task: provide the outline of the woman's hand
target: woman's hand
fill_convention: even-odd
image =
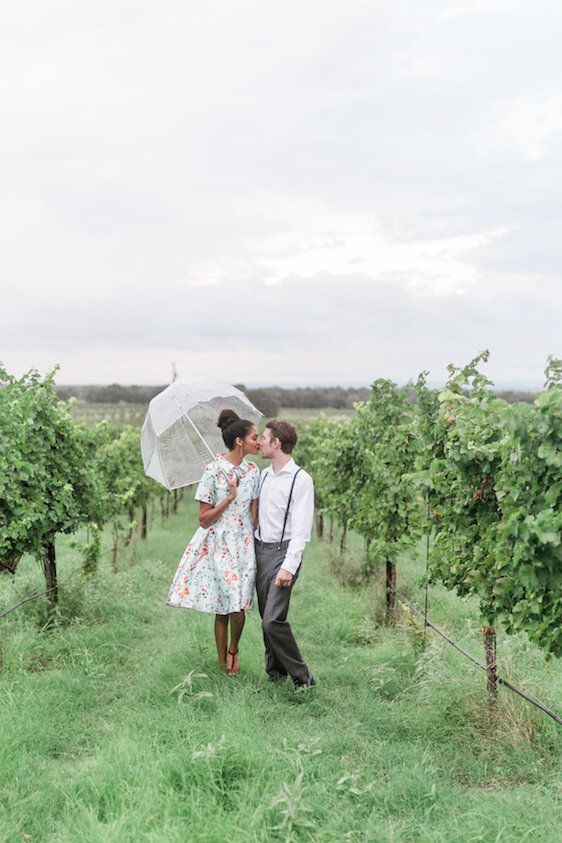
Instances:
[[[237,479],[235,474],[231,474],[227,478],[229,490],[228,496],[223,499],[221,503],[215,505],[202,502],[200,503],[199,522],[200,526],[207,529],[215,522],[222,513],[232,502],[236,498],[238,489]]]
[[[236,498],[238,489],[238,484],[237,479],[235,474],[230,474],[227,479],[229,490],[229,496],[230,500],[234,500]]]

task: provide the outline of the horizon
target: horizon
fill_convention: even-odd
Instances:
[[[279,382],[275,383],[269,382],[250,382],[238,381],[247,389],[273,389],[278,388],[287,389],[326,388],[361,389],[370,389],[372,382],[377,378],[373,378],[370,382]],[[56,387],[65,388],[79,387],[77,388],[118,386],[125,388],[133,387],[148,388],[166,388],[170,383],[143,383],[139,382],[129,383],[113,381],[112,382],[56,383]],[[496,389],[520,391],[541,391],[544,387],[543,382],[536,384],[526,383],[492,382]],[[439,388],[445,385],[445,380],[439,382],[428,379],[427,383],[430,388]],[[379,376],[392,381],[401,387],[416,382],[412,379],[407,381],[401,381]],[[176,380],[181,381],[182,377]]]

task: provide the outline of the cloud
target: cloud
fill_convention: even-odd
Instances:
[[[410,291],[422,295],[448,295],[462,293],[477,279],[475,269],[470,263],[470,252],[505,234],[505,230],[485,231],[454,237],[413,241],[390,239],[385,232],[359,219],[332,223],[330,230],[338,233],[338,238],[320,238],[306,245],[300,243],[292,249],[269,247],[272,252],[283,253],[281,257],[263,257],[260,262],[271,272],[270,282],[274,283],[291,274],[309,276],[321,272],[344,276],[361,272],[375,278],[399,278]]]
[[[482,154],[520,156],[530,162],[539,162],[552,153],[558,153],[562,139],[562,91],[554,91],[541,93],[531,101],[522,97],[511,99],[501,104],[492,122],[481,129],[478,135],[478,142]]]
[[[449,361],[464,362],[483,346],[492,348],[491,373],[499,379],[512,359],[523,382],[539,381],[547,354],[552,351],[559,336],[559,314],[562,307],[562,291],[556,278],[536,277],[532,288],[510,275],[493,275],[479,279],[470,296],[420,297],[412,293],[407,284],[394,279],[378,280],[360,273],[343,277],[320,273],[309,277],[291,275],[272,287],[251,280],[233,285],[226,281],[211,286],[179,288],[172,298],[163,298],[157,288],[143,291],[131,313],[129,297],[118,288],[102,297],[69,296],[57,316],[44,320],[46,296],[28,308],[24,334],[8,333],[8,344],[44,361],[46,349],[51,349],[48,365],[64,357],[73,362],[62,371],[62,381],[76,380],[74,354],[79,354],[80,366],[84,366],[84,348],[89,348],[93,360],[113,358],[116,370],[127,363],[139,373],[135,381],[151,382],[151,373],[160,371],[159,381],[166,377],[169,360],[176,360],[182,371],[195,369],[200,361],[214,361],[211,371],[225,371],[238,382],[244,372],[236,362],[246,360],[246,380],[317,381],[368,381],[381,373],[404,381],[426,367],[439,379]],[[525,325],[514,348],[511,334],[525,312]]]
[[[559,350],[561,104],[559,30],[562,12],[555,2],[432,0],[426,3],[288,2],[278,8],[252,0],[231,4],[148,3],[55,0],[28,13],[28,6],[15,4],[6,13],[0,39],[0,73],[9,80],[0,97],[8,131],[0,134],[0,283],[4,291],[0,323],[0,356],[15,370],[62,361],[65,381],[161,381],[170,359],[220,373],[233,367],[236,380],[260,380],[263,368],[280,380],[371,380],[371,370],[402,379],[425,365],[441,369],[452,359],[464,360],[482,346],[497,347],[496,374],[512,381],[534,377],[547,353]]]

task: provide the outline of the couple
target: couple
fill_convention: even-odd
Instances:
[[[221,669],[230,675],[239,674],[238,647],[245,621],[245,611],[252,608],[254,584],[257,592],[266,652],[266,668],[270,681],[277,682],[290,675],[298,692],[310,688],[314,681],[301,655],[287,618],[292,588],[297,578],[303,550],[311,535],[314,505],[313,478],[295,464],[291,454],[297,440],[297,430],[287,422],[272,420],[267,424],[261,441],[255,424],[239,417],[233,410],[222,410],[218,420],[227,451],[206,467],[194,497],[200,503],[199,516],[200,527],[191,540],[179,564],[168,598],[168,605],[195,609],[215,614],[215,640]],[[259,453],[272,463],[261,475],[258,466],[245,458]]]

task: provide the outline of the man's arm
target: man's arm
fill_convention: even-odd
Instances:
[[[300,567],[302,556],[306,543],[310,541],[314,514],[314,487],[312,479],[308,474],[302,474],[297,479],[295,486],[293,503],[291,515],[291,538],[284,561],[275,581],[278,586],[290,586],[294,576]]]

